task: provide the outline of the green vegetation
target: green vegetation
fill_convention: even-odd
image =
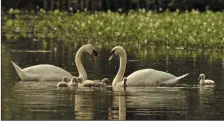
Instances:
[[[178,12],[180,11],[172,12],[166,11],[162,13],[157,13],[150,11],[145,11],[144,9],[137,11],[129,11],[128,13],[110,12],[97,12],[91,13],[87,11],[83,12],[71,13],[57,10],[48,12],[42,9],[36,13],[32,12],[23,12],[11,9],[7,12],[3,13],[2,20],[3,21],[2,30],[4,32],[4,36],[7,41],[14,41],[30,37],[34,39],[43,40],[49,39],[54,40],[61,40],[65,44],[76,42],[89,42],[95,44],[103,44],[112,42],[118,44],[136,44],[139,46],[163,46],[176,47],[199,48],[223,48],[224,44],[224,12],[214,12],[208,11],[201,13],[197,11],[192,11]]]

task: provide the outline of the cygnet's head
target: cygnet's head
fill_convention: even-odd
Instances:
[[[66,82],[67,83],[68,82],[68,78],[67,77],[63,77],[62,82]]]
[[[110,53],[109,61],[115,56],[123,56],[126,52],[124,48],[120,46],[117,46],[113,48]]]
[[[123,80],[124,84],[123,85],[124,87],[128,86],[126,85],[127,79],[127,77],[124,77]]]
[[[104,78],[101,82],[104,84],[108,85],[108,81],[110,81],[106,78]]]
[[[76,83],[76,81],[77,77],[72,77],[71,80],[71,82]]]
[[[200,74],[199,78],[198,79],[198,80],[203,79],[204,80],[205,79],[205,75],[204,74]]]
[[[76,82],[80,84],[84,81],[82,77],[77,77],[76,80]]]
[[[77,86],[78,84],[76,80],[77,80],[77,77],[72,77],[69,83],[68,82],[69,86]]]

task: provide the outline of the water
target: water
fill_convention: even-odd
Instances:
[[[223,54],[211,52],[199,51],[164,49],[163,48],[157,49],[148,47],[146,48],[141,47],[137,48],[129,46],[125,47],[127,51],[129,62],[128,60],[126,76],[136,70],[146,68],[151,68],[171,73],[177,76],[187,73],[191,74],[174,87],[137,87],[117,88],[109,86],[108,88],[76,88],[70,89],[66,88],[56,89],[56,82],[49,82],[21,81],[10,61],[14,61],[18,65],[23,68],[33,65],[45,63],[52,64],[61,67],[70,72],[74,75],[78,75],[74,62],[74,54],[81,45],[71,48],[53,49],[58,51],[35,52],[22,50],[31,49],[27,45],[19,46],[2,44],[2,48],[2,115],[2,119],[13,120],[15,119],[20,120],[30,119],[28,120],[41,119],[51,120],[56,119],[105,119],[192,119],[224,119],[224,58]],[[108,63],[108,55],[111,48],[107,47],[97,46],[100,55],[97,59],[97,63],[93,62],[91,57],[86,54],[83,58],[84,66],[90,79],[97,79],[108,78],[111,82],[118,69],[119,62],[117,57]],[[198,77],[200,73],[204,73],[206,77],[215,81],[216,85],[214,86],[198,87]],[[14,51],[17,47],[21,51]]]

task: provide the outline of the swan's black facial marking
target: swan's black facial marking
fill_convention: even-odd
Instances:
[[[116,51],[114,49],[112,52],[111,50],[109,57],[109,62],[113,57],[114,56],[115,56],[114,52]]]
[[[110,52],[110,56],[112,55],[116,55],[114,54],[115,50],[114,50]]]
[[[92,55],[93,56],[98,56],[99,55],[96,50],[93,50]]]

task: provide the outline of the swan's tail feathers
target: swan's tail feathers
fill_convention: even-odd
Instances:
[[[188,73],[186,74],[185,74],[181,76],[177,77],[177,78],[181,79],[187,76],[188,75],[190,74]]]
[[[21,68],[12,61],[11,62],[13,65],[20,78],[23,80],[25,79],[25,74]]]
[[[161,82],[161,83],[158,84],[162,85],[173,85],[177,84],[179,80],[180,80],[190,74],[188,73],[183,75],[169,80]]]

